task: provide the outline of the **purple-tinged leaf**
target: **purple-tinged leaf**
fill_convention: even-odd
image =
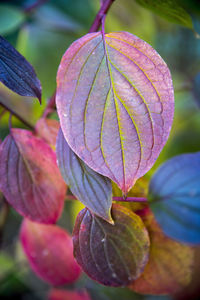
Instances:
[[[55,289],[56,288],[52,289],[49,295],[48,300],[92,300],[87,292],[88,291],[78,291]]]
[[[27,219],[24,219],[21,229],[20,234],[20,239],[25,253],[27,257],[31,267],[39,277],[53,285],[70,284],[77,280],[80,275],[81,271],[73,256],[73,248],[72,239],[70,235],[65,231],[57,226],[53,225],[48,225],[40,224],[32,222]]]
[[[164,232],[169,237],[184,243],[200,244],[200,152],[195,153],[189,153],[176,156],[164,163],[157,171],[151,180],[149,188],[149,204],[154,214],[157,221]]]
[[[34,136],[30,131],[18,129],[12,129],[10,135],[6,137],[6,138],[0,146],[0,189],[11,206],[12,205],[18,213],[34,221],[45,223],[55,223],[60,216],[63,206],[66,191],[66,187],[56,163],[56,156],[54,151],[41,139]]]
[[[37,97],[41,103],[41,85],[31,64],[13,47],[10,43],[0,36],[0,81],[6,86],[13,91],[23,96],[28,96]]]
[[[112,208],[112,216],[114,221],[114,225],[112,225],[100,218],[90,213],[90,211],[86,208],[80,212],[77,218],[73,233],[74,253],[76,260],[86,273],[93,279],[105,285],[112,286],[125,286],[140,276],[143,271],[148,259],[149,247],[149,237],[141,218],[126,208],[116,204],[114,204]]]
[[[68,145],[64,137],[61,128],[58,135],[56,151],[57,155],[58,165],[60,169],[62,175],[65,181],[70,188],[73,194],[85,205],[94,213],[103,218],[109,222],[112,222],[110,211],[112,203],[112,185],[110,179],[107,178],[97,173],[88,167],[71,149]]]
[[[145,42],[132,34],[125,32],[118,32],[106,34],[103,38],[101,32],[88,34],[73,43],[63,56],[57,75],[57,89],[56,102],[62,130],[69,145],[76,154],[90,167],[101,174],[108,177],[118,184],[125,195],[133,185],[135,181],[146,173],[151,168],[167,140],[172,124],[174,108],[174,99],[172,82],[169,70],[166,64],[155,50]]]

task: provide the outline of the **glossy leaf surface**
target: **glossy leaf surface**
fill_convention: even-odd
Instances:
[[[60,129],[57,141],[57,158],[59,167],[62,175],[65,181],[70,188],[73,194],[85,205],[93,212],[103,218],[110,222],[112,221],[110,213],[112,202],[112,188],[111,181],[107,178],[97,173],[88,167],[71,149],[68,145],[65,139],[61,130]]]
[[[0,188],[10,205],[14,207],[18,213],[32,220],[43,223],[55,223],[59,216],[62,210],[66,191],[66,187],[56,163],[56,156],[52,149],[41,139],[37,138],[30,131],[19,129],[11,129],[11,135],[7,136],[0,147]]]
[[[105,285],[112,286],[124,286],[140,276],[148,260],[149,244],[149,238],[143,223],[140,218],[129,210],[121,206],[114,204],[112,208],[112,217],[114,221],[114,225],[112,225],[102,219],[91,214],[89,210],[86,208],[80,212],[77,218],[73,233],[74,253],[76,260],[87,274],[93,279]]]
[[[50,293],[48,299],[49,300],[91,300],[91,299],[89,295],[86,291],[75,291],[69,290],[53,289]]]
[[[80,268],[74,259],[73,254],[73,247],[72,240],[68,233],[62,229],[57,226],[53,225],[48,225],[40,224],[32,222],[27,219],[24,219],[21,229],[20,234],[20,239],[25,253],[27,257],[31,267],[38,276],[49,283],[53,285],[69,284],[77,280],[80,274]]]
[[[176,293],[182,289],[189,284],[191,279],[193,267],[194,259],[194,250],[190,247],[179,243],[171,239],[164,235],[164,234],[156,222],[154,217],[151,211],[147,208],[140,214],[149,233],[150,239],[150,251],[149,260],[141,276],[136,281],[131,284],[130,288],[139,293],[156,295],[163,294],[172,294]]]
[[[13,91],[23,96],[28,96],[37,97],[41,103],[41,87],[39,79],[37,77],[33,68],[29,62],[8,42],[4,38],[0,36],[0,81],[6,86]]]
[[[144,7],[149,9],[155,13],[171,22],[179,24],[185,26],[189,28],[193,28],[192,19],[190,15],[184,7],[184,1],[180,0],[172,0],[174,1],[168,0],[140,0],[136,0],[136,2]]]
[[[56,141],[59,129],[60,126],[58,121],[53,119],[42,118],[38,120],[35,126],[36,131],[38,135],[42,138],[55,150],[56,145]]]
[[[160,167],[152,178],[149,189],[149,195],[150,205],[152,210],[155,215],[157,221],[166,235],[172,238],[186,243],[199,244],[200,242],[200,152],[180,155],[169,160]]]
[[[138,178],[145,174],[153,165],[165,143],[168,137],[172,122],[174,106],[173,91],[171,76],[166,64],[152,47],[137,37],[126,32],[118,32],[106,34],[103,39],[102,34],[98,32],[89,34],[74,42],[64,55],[60,65],[57,77],[57,90],[56,103],[63,133],[70,147],[91,168],[116,182],[121,189],[126,194]]]

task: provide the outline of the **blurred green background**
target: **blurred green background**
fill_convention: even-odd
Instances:
[[[109,12],[106,21],[106,31],[129,31],[149,43],[156,49],[166,62],[171,70],[175,92],[175,114],[173,126],[169,139],[154,167],[148,173],[145,177],[150,177],[160,163],[175,155],[186,152],[200,151],[200,38],[200,10],[198,1],[182,1],[187,9],[179,11],[176,6],[177,1],[157,1],[159,2],[173,3],[172,12],[169,7],[150,10],[144,7],[145,1],[141,0],[116,0]],[[99,8],[100,0],[56,0],[42,1],[45,3],[30,12],[26,9],[38,1],[24,0],[14,0],[12,1],[0,1],[0,34],[10,42],[34,67],[42,85],[42,105],[35,99],[18,96],[9,90],[0,83],[0,102],[5,103],[33,125],[40,117],[49,98],[55,90],[57,69],[62,56],[71,43],[78,38],[87,33]],[[26,262],[18,241],[18,234],[21,218],[18,214],[11,209],[8,214],[8,208],[0,198],[0,299],[45,299],[50,287],[37,278],[29,268]],[[77,288],[87,287],[94,300],[140,300],[169,299],[168,297],[144,296],[137,295],[125,288],[118,289],[102,287],[83,276],[76,284]],[[65,209],[59,224],[71,232],[77,213],[82,206],[78,201],[66,201]],[[8,115],[0,106],[0,140],[8,134]],[[13,118],[13,126],[24,127],[17,119]],[[55,113],[52,118],[57,118]],[[5,225],[3,219],[7,219]]]

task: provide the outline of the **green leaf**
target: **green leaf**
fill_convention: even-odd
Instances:
[[[0,5],[0,34],[4,35],[10,33],[15,30],[24,22],[25,18],[24,14],[19,10],[16,8],[12,6],[4,5]]]
[[[152,11],[156,14],[164,18],[173,23],[179,24],[189,28],[192,29],[193,27],[192,21],[191,17],[187,11],[186,11],[181,3],[181,1],[177,0],[136,0],[137,3],[146,8]]]

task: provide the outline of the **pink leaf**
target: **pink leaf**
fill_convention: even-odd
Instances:
[[[31,267],[39,277],[53,285],[57,285],[68,284],[76,281],[80,274],[80,268],[74,259],[73,254],[73,249],[72,240],[68,233],[62,229],[57,226],[53,225],[48,225],[40,224],[32,222],[27,219],[24,219],[21,229],[20,236],[21,242],[25,253],[27,257]]]
[[[0,147],[0,188],[10,205],[14,207],[17,212],[31,220],[43,223],[55,223],[62,211],[66,190],[66,186],[62,178],[56,163],[56,156],[52,149],[41,139],[34,136],[30,131],[19,129],[12,129],[11,133],[3,142]]]
[[[166,64],[155,50],[145,42],[132,34],[125,32],[108,33],[104,36],[99,32],[88,34],[73,43],[63,56],[57,76],[57,89],[56,102],[62,130],[69,145],[76,154],[90,167],[101,174],[115,181],[125,194],[134,184],[136,180],[142,176],[151,168],[167,140],[172,124],[174,105],[173,87],[170,73]]]
[[[79,291],[81,292],[67,290],[55,289],[54,289],[50,292],[48,300],[91,300],[90,296],[89,295],[86,291]]]
[[[57,137],[59,128],[60,126],[58,121],[53,119],[50,119],[42,118],[37,121],[35,128],[38,135],[39,136],[42,138],[55,150],[56,142]]]

